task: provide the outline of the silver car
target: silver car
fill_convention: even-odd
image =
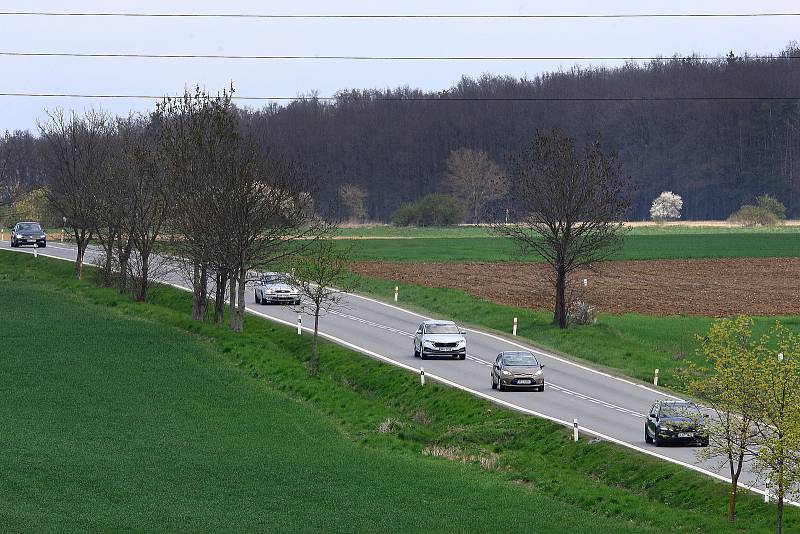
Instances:
[[[491,376],[491,388],[503,391],[507,389],[531,389],[544,392],[545,382],[543,371],[544,365],[540,364],[533,353],[526,351],[504,351],[498,355],[492,369]]]
[[[466,356],[466,345],[465,332],[458,327],[454,322],[441,320],[425,320],[419,327],[414,337],[414,355],[423,359],[430,357],[446,357],[464,360]]]
[[[288,304],[299,305],[301,301],[301,297],[299,289],[291,284],[288,276],[280,273],[265,273],[256,280],[254,290],[256,303],[261,304]]]

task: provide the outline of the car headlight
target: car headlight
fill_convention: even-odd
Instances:
[[[433,343],[432,341],[424,340],[423,343],[423,345],[430,347],[433,347]]]
[[[269,294],[273,294],[276,292],[272,289],[265,289],[265,293]]]
[[[46,237],[45,233],[44,235],[43,233],[41,236],[40,234],[40,239],[45,239]]]
[[[534,376],[541,376],[542,374],[542,370],[541,369],[537,370],[534,374]]]
[[[22,234],[18,234],[17,233],[16,238],[19,239],[23,238],[23,235]]]
[[[511,376],[512,374],[511,372],[504,369],[500,372],[505,376]]]

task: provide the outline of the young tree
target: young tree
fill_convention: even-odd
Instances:
[[[546,261],[552,268],[555,298],[553,323],[563,329],[568,325],[566,300],[568,275],[579,268],[588,266],[607,258],[622,243],[622,225],[631,204],[631,182],[623,175],[616,153],[603,153],[599,141],[588,144],[580,155],[576,153],[574,140],[557,129],[548,134],[537,132],[529,147],[512,160],[516,171],[513,183],[519,205],[523,212],[517,219],[519,223],[515,225],[495,225],[494,229],[499,235],[509,237],[518,243],[523,253],[532,251]]]
[[[657,222],[680,219],[683,202],[680,196],[669,191],[665,191],[660,194],[653,202],[650,209],[650,213],[651,219]]]
[[[770,481],[777,501],[776,514],[776,533],[781,534],[784,502],[787,495],[797,494],[797,485],[800,481],[800,337],[777,321],[769,335],[763,337],[756,348],[756,361],[749,399],[752,404],[753,419],[758,433],[758,442],[754,450],[755,458],[755,468]]]
[[[367,215],[364,202],[368,194],[360,187],[351,183],[340,185],[338,192],[339,196],[347,216],[348,220],[355,221],[362,221],[366,219]]]
[[[39,126],[49,169],[48,199],[59,213],[66,218],[66,223],[71,229],[77,248],[75,267],[75,277],[81,278],[84,254],[97,226],[98,201],[95,193],[102,174],[106,170],[109,124],[105,115],[91,109],[81,118],[73,113],[66,117],[60,109],[48,115],[49,120]]]
[[[700,398],[715,414],[705,422],[709,433],[709,447],[701,449],[697,452],[698,459],[722,458],[728,465],[731,478],[731,486],[729,494],[728,521],[732,524],[735,519],[738,482],[745,462],[752,460],[758,439],[758,434],[753,419],[753,407],[748,390],[753,382],[753,373],[756,366],[756,343],[752,336],[752,318],[740,316],[733,319],[723,319],[712,324],[706,336],[698,338],[700,345],[699,352],[711,366],[707,368],[698,366],[691,362],[682,377],[688,391]]]
[[[498,165],[488,157],[487,152],[463,148],[451,151],[446,164],[447,169],[442,184],[455,196],[463,200],[472,216],[475,224],[479,223],[485,207],[488,203],[505,197],[508,193],[508,180]]]
[[[301,295],[309,301],[307,305],[308,313],[314,317],[314,328],[311,353],[309,364],[309,373],[313,376],[317,374],[319,361],[318,348],[318,341],[319,321],[321,314],[336,310],[342,306],[342,292],[348,291],[353,285],[353,278],[348,269],[350,250],[341,249],[336,247],[333,240],[329,238],[319,240],[297,257],[294,263],[294,283],[300,291]]]

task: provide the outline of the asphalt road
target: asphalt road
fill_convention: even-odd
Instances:
[[[528,414],[549,419],[572,428],[574,419],[578,420],[582,440],[597,437],[729,481],[727,464],[710,461],[698,462],[695,455],[699,447],[658,446],[644,443],[644,426],[647,411],[654,400],[679,398],[645,384],[611,375],[577,362],[568,360],[512,338],[467,328],[467,360],[421,360],[413,355],[413,333],[426,317],[400,307],[357,295],[345,295],[343,310],[321,317],[320,333],[325,337],[373,357],[418,373],[424,367],[426,379],[439,381]],[[496,355],[503,350],[515,350],[530,349],[545,366],[546,388],[544,392],[516,391],[501,392],[491,389],[490,370]],[[253,291],[249,288],[246,295],[248,311],[271,320],[296,326],[299,311],[303,318],[303,327],[306,332],[313,319],[296,307],[255,304]],[[36,252],[44,256],[74,260],[75,249],[67,245],[52,243]],[[746,466],[739,483],[763,494],[763,486],[755,476]],[[188,286],[188,282],[176,273],[163,280],[178,286]],[[90,263],[97,253],[89,249],[86,259]],[[0,249],[10,249],[9,243],[5,241],[0,244]],[[34,248],[13,249],[33,254]]]

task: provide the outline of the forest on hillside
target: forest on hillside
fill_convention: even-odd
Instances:
[[[475,79],[463,78],[451,88],[433,93],[407,88],[340,91],[333,102],[310,98],[257,109],[241,109],[241,119],[265,149],[277,151],[301,162],[320,183],[314,199],[318,211],[331,217],[345,217],[339,198],[340,187],[348,183],[363,189],[367,219],[387,221],[399,205],[442,190],[447,155],[460,148],[481,149],[509,173],[508,158],[528,143],[537,129],[560,128],[582,143],[599,135],[605,148],[618,151],[625,171],[637,186],[631,219],[647,219],[651,201],[662,191],[670,190],[684,197],[683,219],[722,219],[763,192],[775,196],[786,205],[789,217],[800,217],[800,48],[793,44],[771,58],[727,56],[716,60],[667,58],[613,68],[583,66],[524,79],[488,74]],[[30,184],[44,179],[36,164],[36,135],[20,132],[0,138],[0,165],[17,173],[17,179]],[[486,219],[501,217],[513,203],[513,187],[508,196],[494,201]],[[668,100],[591,100],[636,98]]]

